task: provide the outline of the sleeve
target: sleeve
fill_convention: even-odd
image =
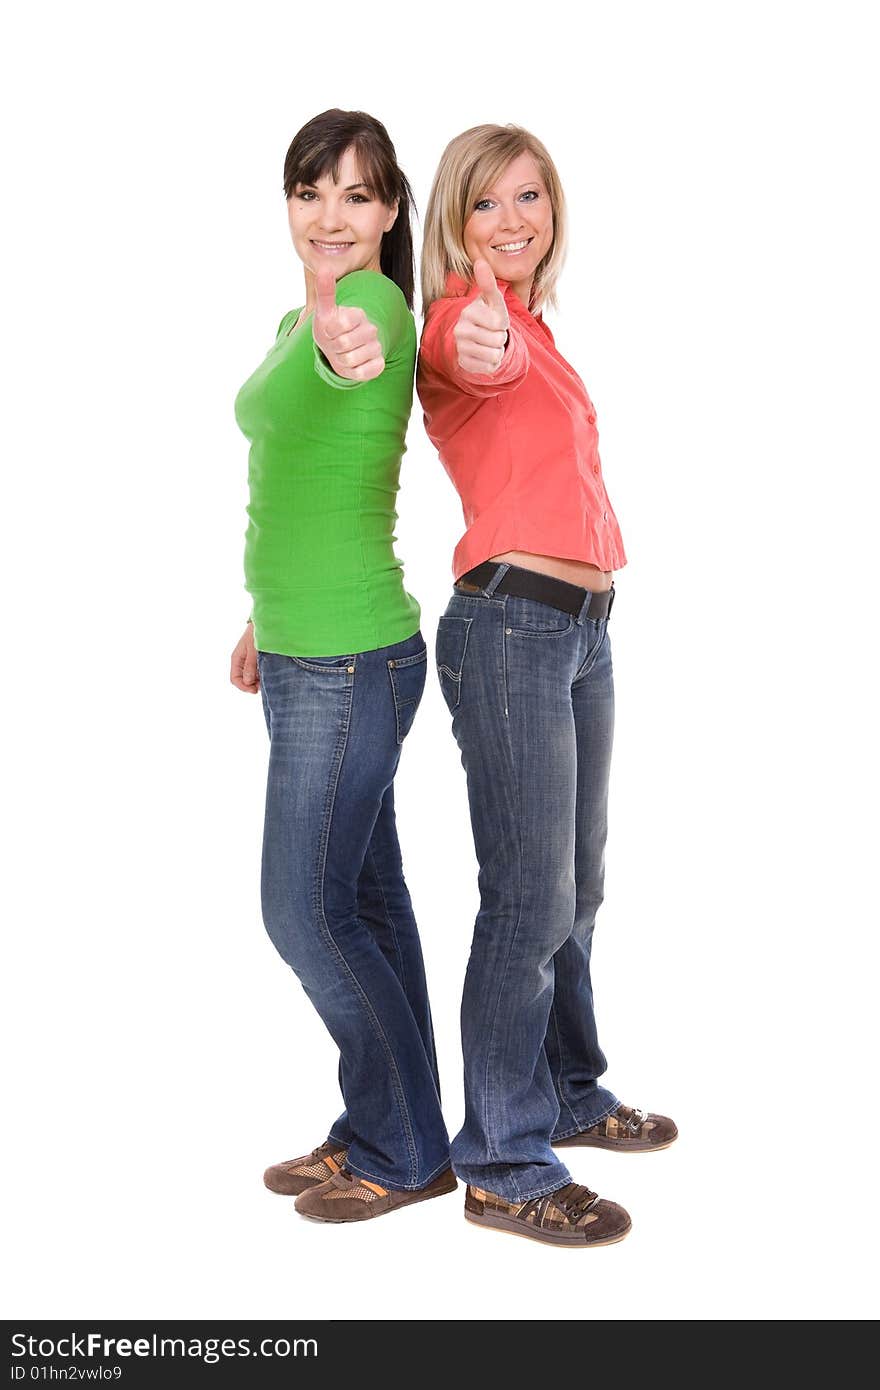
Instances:
[[[420,352],[424,363],[462,392],[475,397],[492,397],[516,389],[526,377],[530,364],[529,349],[523,329],[514,319],[510,319],[508,340],[500,366],[495,373],[477,373],[463,371],[459,366],[454,330],[460,314],[472,296],[456,298],[444,298],[431,305],[422,338]]]
[[[386,363],[406,345],[409,325],[412,316],[402,292],[395,283],[379,271],[354,271],[337,281],[337,304],[362,308],[369,319],[377,328],[379,340]],[[368,383],[339,376],[332,369],[317,344],[314,344],[315,372],[327,384],[338,389],[357,389]]]

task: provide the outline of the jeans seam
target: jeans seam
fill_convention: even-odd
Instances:
[[[507,604],[506,597],[502,597],[502,636],[501,640],[502,650],[502,665],[504,700],[504,709],[505,719],[509,721],[509,697],[507,651],[506,627],[507,623]]]
[[[400,949],[398,934],[394,920],[389,910],[383,884],[376,865],[375,857],[370,846],[368,845],[367,854],[381,897],[387,923],[390,929],[400,968],[400,983],[406,993],[406,973],[403,955]]]
[[[519,866],[518,912],[516,925],[512,934],[504,969],[500,980],[489,1033],[484,1080],[483,1124],[487,1142],[487,1152],[490,1158],[497,1162],[501,1161],[492,1141],[492,1130],[489,1124],[489,1101],[490,1097],[489,1078],[490,1064],[492,1060],[498,1015],[511,958],[522,921],[523,895],[522,799],[519,774],[514,754],[509,720],[506,725],[507,745],[516,793],[518,862]],[[507,718],[507,693],[505,664],[505,718]],[[502,652],[504,648],[504,638],[502,630]],[[502,609],[502,627],[505,613]]]
[[[565,1061],[564,1049],[554,1002],[551,1006],[551,1017],[556,1038],[559,1057],[559,1069],[555,1087],[557,1095],[575,1121],[576,1117],[571,1105],[562,1090],[562,1078]]]
[[[331,792],[326,805],[319,852],[318,880],[315,886],[319,919],[322,933],[330,944],[332,952],[353,986],[366,1015],[368,1022],[385,1053],[410,1159],[411,1179],[414,1180],[418,1165],[418,1156],[402,1083],[392,1050],[367,995],[334,938],[326,917],[323,895],[326,860],[329,836],[339,779],[349,737],[354,681],[348,685],[348,698],[343,742],[338,758]]]
[[[417,1191],[430,1184],[433,1179],[449,1167],[449,1162],[441,1163],[424,1181],[417,1184],[413,1182],[401,1188],[388,1188],[387,1178],[374,1174],[364,1168],[359,1168],[350,1162],[346,1156],[345,1164],[346,1168],[357,1176],[365,1177],[385,1187],[390,1191]]]

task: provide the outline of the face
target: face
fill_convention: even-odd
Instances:
[[[363,182],[354,151],[350,147],[340,159],[337,183],[327,173],[313,185],[298,183],[288,201],[288,220],[295,249],[307,270],[314,274],[322,265],[333,264],[337,280],[355,269],[380,269],[381,238],[393,225],[397,215],[397,205],[390,207],[380,201],[375,192]]]
[[[531,281],[536,268],[551,247],[553,236],[553,217],[550,199],[537,162],[531,154],[523,153],[515,158],[502,172],[490,189],[480,190],[464,229],[464,246],[472,262],[479,257],[486,259],[496,277],[511,282]]]

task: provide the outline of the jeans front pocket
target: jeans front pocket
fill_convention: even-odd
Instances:
[[[425,686],[427,667],[427,648],[423,647],[421,651],[399,658],[388,660],[387,664],[395,707],[398,744],[402,744],[413,723]]]
[[[435,655],[441,690],[450,712],[454,713],[460,703],[462,675],[470,627],[473,618],[442,616],[439,621],[436,640]]]
[[[505,599],[505,621],[507,634],[528,637],[558,637],[570,632],[574,625],[574,618],[564,611],[544,602],[508,595]]]

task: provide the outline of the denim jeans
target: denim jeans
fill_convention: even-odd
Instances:
[[[613,676],[607,619],[575,618],[542,602],[493,594],[505,565],[481,593],[455,590],[437,630],[436,656],[440,681],[467,776],[471,819],[479,868],[480,903],[466,977],[461,1013],[466,1119],[451,1148],[454,1171],[463,1180],[512,1201],[541,1196],[572,1180],[552,1150],[550,1142],[587,1128],[618,1107],[617,1097],[597,1083],[607,1064],[598,1042],[589,963],[594,922],[603,894],[608,789],[614,718]]]
[[[393,782],[403,743],[423,694],[428,659],[424,640],[419,632],[402,642],[364,653],[306,659],[259,651],[258,656],[261,690],[270,743],[262,865],[262,912],[267,932],[284,960],[291,966],[340,1050],[339,1077],[345,1108],[327,1136],[348,1148],[347,1164],[355,1173],[394,1189],[418,1189],[450,1165],[448,1137],[441,1112],[435,1048],[421,946],[403,871],[394,813]],[[308,1057],[299,1056],[293,1067],[308,1067]]]

